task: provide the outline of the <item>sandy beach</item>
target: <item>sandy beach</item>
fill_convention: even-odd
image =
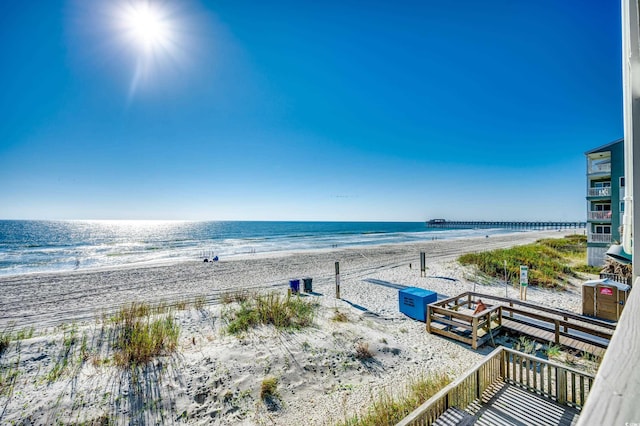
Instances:
[[[208,263],[198,261],[82,272],[20,275],[0,278],[0,330],[33,330],[32,336],[11,344],[0,360],[3,375],[16,374],[12,390],[0,396],[0,424],[161,424],[332,425],[364,410],[381,391],[397,392],[410,378],[433,372],[444,372],[454,377],[482,358],[491,348],[474,351],[463,345],[426,333],[424,323],[411,319],[398,311],[398,290],[378,282],[420,287],[451,296],[474,288],[474,272],[455,261],[460,254],[529,243],[543,237],[560,237],[572,231],[523,232],[493,237],[427,241],[418,243],[248,256]],[[177,351],[136,370],[136,375],[108,363],[110,351],[102,342],[105,322],[100,319],[126,303],[191,301],[197,298],[205,300],[204,306],[173,311],[181,330]],[[239,337],[225,333],[221,295],[242,289],[286,293],[290,278],[313,278],[313,293],[301,296],[320,304],[312,327],[285,333],[269,327],[259,327]],[[559,291],[530,288],[527,300],[544,305],[579,312],[581,298],[577,287]],[[265,404],[259,395],[261,381],[269,375],[278,378],[278,396],[272,404]],[[503,283],[475,284],[478,292],[505,296]],[[357,343],[367,343],[374,357],[363,362],[354,356]],[[341,299],[335,299],[334,264],[340,261]],[[71,360],[53,381],[51,373],[62,357]],[[427,277],[420,277],[419,252],[426,252]],[[331,321],[336,309],[346,314],[348,322]],[[516,290],[509,288],[509,296],[517,297]],[[69,344],[69,335],[78,336]],[[91,354],[82,359],[80,352]]]

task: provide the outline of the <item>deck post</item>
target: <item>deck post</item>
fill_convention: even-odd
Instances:
[[[555,344],[559,344],[560,342],[560,331],[559,320],[555,319],[557,320],[554,320],[555,326]]]
[[[513,312],[514,311],[510,310],[510,318],[513,318]],[[513,302],[511,301],[510,300],[509,305],[512,309],[513,307]]]
[[[428,304],[427,306],[427,311],[426,320],[427,318],[426,325],[426,331],[429,333],[431,333],[431,318],[432,310],[430,306]]]
[[[556,380],[556,384],[557,388],[556,393],[558,399],[558,403],[562,404],[566,404],[567,396],[567,371],[561,367],[556,370],[557,375]]]
[[[472,349],[477,350],[478,327],[478,318],[474,316],[472,320]]]
[[[563,330],[566,334],[567,332],[567,327],[566,322],[568,322],[568,319],[565,315],[563,318],[565,322],[565,324],[563,324]]]

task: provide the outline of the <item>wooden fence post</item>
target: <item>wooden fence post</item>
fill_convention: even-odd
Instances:
[[[340,280],[339,263],[337,260],[335,263],[335,272],[336,292],[336,298],[339,299],[340,299]]]

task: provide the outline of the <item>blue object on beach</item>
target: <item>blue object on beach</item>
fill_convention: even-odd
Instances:
[[[300,281],[299,279],[295,279],[289,281],[290,288],[292,293],[299,293],[300,285]]]
[[[399,311],[414,319],[426,322],[427,305],[437,301],[437,293],[424,289],[413,287],[408,287],[399,291]]]

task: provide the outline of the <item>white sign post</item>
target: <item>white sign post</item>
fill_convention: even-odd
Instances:
[[[520,299],[526,301],[526,295],[528,283],[528,267],[524,265],[520,265]]]

